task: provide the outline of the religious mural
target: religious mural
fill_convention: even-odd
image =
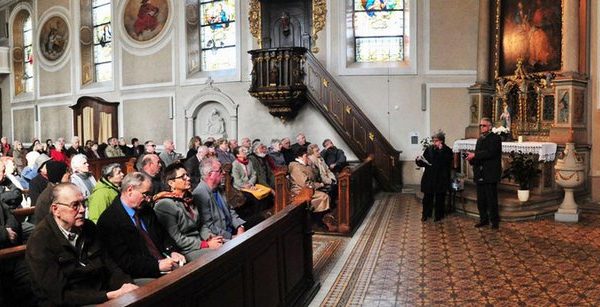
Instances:
[[[477,124],[478,122],[478,115],[479,110],[478,105],[478,97],[474,96],[471,97],[470,114],[470,123],[473,124]]]
[[[499,55],[499,76],[513,75],[518,59],[522,59],[524,68],[530,73],[559,70],[561,69],[561,43],[562,35],[561,30],[562,22],[561,1],[551,0],[501,0],[500,9],[500,29],[499,38],[500,42]]]
[[[558,123],[569,123],[569,103],[570,105],[569,96],[569,92],[566,90],[560,90],[558,94],[558,112],[557,116],[558,118]]]
[[[39,37],[39,44],[41,53],[44,58],[50,61],[55,61],[58,59],[64,54],[68,44],[69,38],[69,30],[66,22],[61,16],[55,16],[48,19],[41,27]]]
[[[170,13],[169,10],[168,0],[128,0],[125,6],[123,20],[125,29],[128,35],[134,40],[140,42],[144,42],[153,39],[164,29]]]

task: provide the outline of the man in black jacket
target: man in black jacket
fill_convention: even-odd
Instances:
[[[482,118],[479,125],[481,134],[476,144],[475,151],[467,154],[466,160],[470,162],[473,166],[474,178],[477,188],[477,203],[480,219],[480,221],[474,226],[479,228],[487,225],[491,222],[493,230],[499,228],[498,198],[497,193],[497,184],[500,180],[502,171],[501,165],[502,145],[501,138],[496,134],[491,132],[492,121],[488,118]]]
[[[38,225],[27,243],[26,257],[32,281],[32,288],[41,306],[74,305],[72,306],[98,304],[117,297],[137,288],[128,275],[124,274],[108,256],[99,241],[94,223],[84,218],[85,210],[83,195],[75,185],[70,183],[62,183],[53,188],[53,202],[51,206],[51,214],[47,215]]]
[[[325,139],[322,144],[324,148],[320,154],[332,172],[336,173],[336,174],[340,172],[347,164],[346,157],[344,151],[334,146],[333,142],[329,139]]]
[[[159,278],[162,273],[170,272],[185,262],[184,256],[171,250],[176,246],[173,240],[159,222],[154,212],[147,203],[150,199],[151,187],[151,182],[148,176],[138,172],[134,172],[126,175],[121,184],[121,195],[103,212],[98,221],[98,228],[100,237],[113,259],[125,273],[129,274],[135,279]]]

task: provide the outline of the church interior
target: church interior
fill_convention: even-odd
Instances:
[[[330,211],[337,225],[334,231],[313,228],[304,208],[314,194],[292,196],[288,170],[274,171],[272,188],[274,203],[270,217],[220,248],[126,295],[104,303],[108,306],[198,305],[253,306],[595,306],[600,298],[600,223],[600,150],[592,145],[600,139],[600,1],[588,0],[17,0],[0,0],[0,131],[10,144],[18,140],[26,149],[36,140],[70,139],[75,136],[101,144],[113,137],[154,142],[161,153],[164,140],[172,140],[176,152],[186,153],[191,138],[257,140],[269,147],[272,139],[295,139],[299,134],[320,147],[327,138],[347,155],[348,166],[336,172],[335,208]],[[502,137],[501,165],[506,175],[497,184],[499,229],[473,227],[479,220],[477,170],[465,157],[479,145],[481,123],[489,121],[491,132]],[[429,149],[441,130],[452,153],[450,179],[444,190],[444,217],[427,220],[422,217],[422,180],[426,167],[418,167],[414,160]],[[515,168],[518,153],[534,166],[522,178],[506,172]],[[25,247],[0,253],[0,262],[24,255]],[[89,161],[98,172],[107,161]],[[123,169],[136,170],[123,158]],[[233,189],[230,182],[224,183],[226,191]]]

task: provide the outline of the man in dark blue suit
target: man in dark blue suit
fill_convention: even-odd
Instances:
[[[143,173],[136,172],[126,175],[121,184],[121,194],[102,214],[98,221],[98,229],[102,240],[109,253],[122,270],[135,279],[157,278],[163,274],[171,271],[183,264],[185,260],[184,256],[171,249],[176,246],[173,240],[159,222],[151,207],[147,204],[150,200],[151,186],[151,179]]]

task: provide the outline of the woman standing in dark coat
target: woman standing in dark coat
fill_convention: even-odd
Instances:
[[[426,169],[422,177],[421,184],[421,190],[424,194],[423,203],[422,221],[426,221],[432,215],[434,200],[435,202],[435,216],[434,221],[439,221],[443,216],[444,211],[445,195],[449,187],[451,179],[451,168],[453,157],[452,151],[445,143],[445,133],[439,130],[432,138],[433,145],[426,148],[422,156],[417,157],[416,162],[417,165]]]

